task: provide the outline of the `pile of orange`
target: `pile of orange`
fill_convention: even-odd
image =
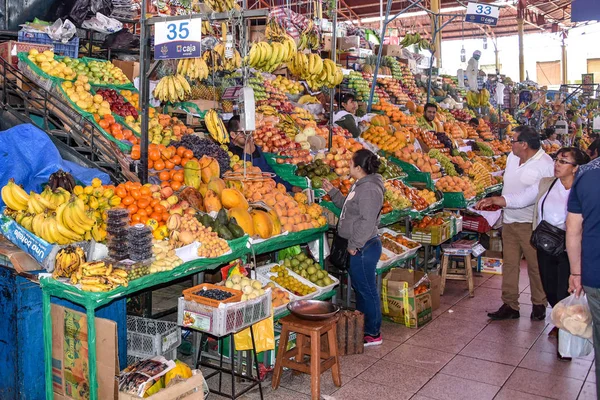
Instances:
[[[99,116],[98,114],[94,114],[94,119],[103,130],[116,139],[120,141],[125,139],[135,145],[139,145],[139,138],[129,129],[124,128],[121,124],[117,123],[113,115],[107,114],[103,116]]]
[[[150,218],[157,221],[160,226],[165,224],[170,215],[166,207],[160,204],[161,199],[158,195],[156,199],[152,194],[160,190],[159,185],[141,185],[141,183],[128,181],[117,185],[114,190],[116,195],[121,198],[121,204],[117,207],[126,208],[129,212],[131,225],[139,223],[146,224]]]
[[[183,167],[191,160],[197,160],[192,151],[183,146],[178,147],[150,144],[148,150],[148,168],[154,170],[161,182],[161,187],[169,186],[176,191],[180,189],[184,181],[184,176],[183,169],[177,169],[177,167]],[[131,155],[132,159],[137,160],[141,159],[140,149],[140,145],[133,145]]]

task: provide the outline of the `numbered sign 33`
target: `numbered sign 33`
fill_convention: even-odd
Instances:
[[[155,24],[155,59],[170,59],[195,58],[201,56],[201,19],[196,19],[184,20],[169,22],[159,22]]]
[[[497,24],[499,16],[499,8],[495,6],[484,4],[475,3],[469,2],[467,7],[467,11],[465,15],[465,22],[477,23],[495,26]]]

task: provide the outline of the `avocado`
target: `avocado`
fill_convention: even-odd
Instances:
[[[199,213],[197,214],[196,214],[198,221],[204,226],[208,228],[209,227],[213,228],[214,220],[207,214],[201,214],[199,217]]]
[[[235,239],[239,238],[244,236],[245,234],[244,230],[239,226],[235,220],[233,218],[227,226],[228,229],[231,233]]]
[[[225,240],[230,240],[234,239],[234,237],[231,231],[224,225],[218,224],[215,228],[216,233],[217,231],[218,236]]]
[[[323,179],[324,178],[319,177],[315,177],[311,180],[312,182],[312,187],[315,189],[319,189],[322,187]]]
[[[216,221],[218,221],[220,225],[225,225],[228,223],[228,219],[227,212],[223,209],[221,209],[218,213],[216,219]]]

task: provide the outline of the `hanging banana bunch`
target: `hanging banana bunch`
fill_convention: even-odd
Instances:
[[[400,44],[403,47],[407,47],[413,45],[415,45],[418,50],[422,50],[422,49],[426,50],[435,51],[434,50],[430,42],[426,39],[421,37],[420,33],[406,33],[406,34]]]
[[[209,74],[209,70],[207,65],[205,61],[201,58],[189,58],[180,60],[177,67],[177,73],[188,77],[193,80],[202,80],[207,79]]]
[[[205,115],[204,120],[208,130],[211,137],[220,144],[224,144],[229,143],[230,139],[228,133],[222,120],[214,109],[210,109]]]
[[[215,12],[224,12],[232,10],[240,10],[241,8],[235,0],[206,0],[205,3]]]
[[[209,21],[205,20],[202,21],[202,26],[201,31],[203,36],[215,36],[215,31],[213,27]]]
[[[241,56],[239,52],[234,48],[233,50],[233,54],[232,58],[226,58],[225,51],[225,47],[223,43],[219,43],[212,50],[220,60],[219,64],[220,68],[217,70],[224,71],[233,71],[241,67]]]
[[[174,103],[186,100],[191,93],[191,88],[185,77],[183,75],[178,73],[178,74],[163,77],[156,86],[153,92],[154,97],[162,102],[169,102]]]
[[[271,18],[268,22],[266,26],[265,35],[267,40],[271,41],[275,41],[282,42],[288,35],[286,31],[276,20]]]
[[[252,67],[261,71],[272,72],[278,68],[283,63],[290,62],[295,56],[297,52],[294,40],[290,37],[286,35],[282,42],[274,41],[272,43],[264,42],[257,42],[252,45],[246,59],[247,64]]]
[[[292,61],[288,62],[288,68],[291,74],[306,81],[312,90],[316,90],[324,86],[330,88],[337,86],[343,81],[343,74],[341,70],[332,60],[328,59],[323,60],[316,54],[306,54],[298,52]]]
[[[320,44],[318,32],[316,30],[313,21],[309,20],[307,27],[303,31],[300,36],[300,42],[298,46],[298,50],[318,50]]]

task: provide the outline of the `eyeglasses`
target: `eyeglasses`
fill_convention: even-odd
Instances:
[[[555,163],[558,163],[562,165],[570,165],[575,166],[578,164],[574,163],[573,163],[563,159],[555,159]]]
[[[513,144],[523,142],[525,141],[519,140],[511,140],[512,145]]]

